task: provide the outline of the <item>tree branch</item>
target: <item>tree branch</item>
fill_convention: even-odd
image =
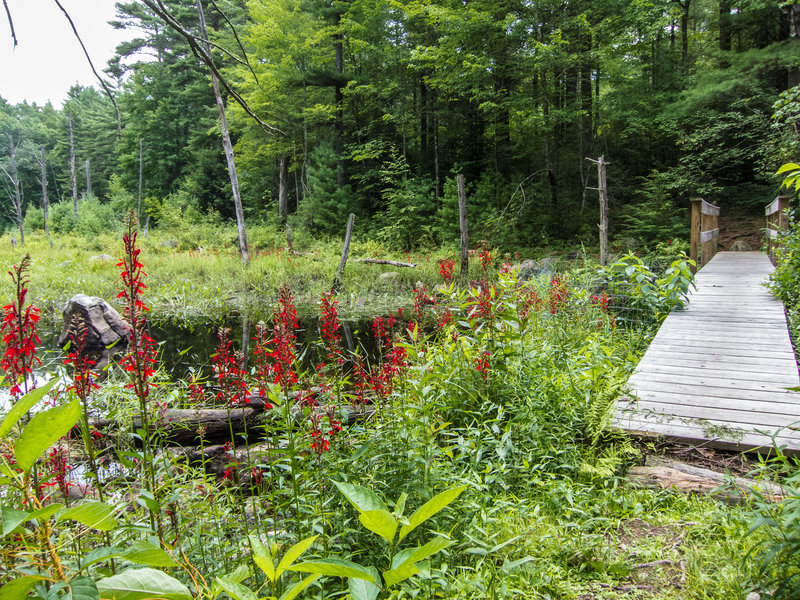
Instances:
[[[89,64],[94,74],[110,99],[114,107],[116,115],[118,132],[118,137],[121,137],[121,120],[119,110],[113,94],[105,82],[96,70],[89,54],[69,14],[62,5],[59,0],[54,0],[54,1],[64,14],[70,25],[76,38],[79,42]]]
[[[233,35],[242,54],[243,60],[237,59],[242,64],[246,65],[253,76],[256,83],[260,89],[262,89],[257,75],[247,59],[247,53],[239,37],[236,29],[232,22],[228,18],[226,14],[219,8],[215,0],[209,0],[212,5],[215,9],[222,17],[228,25]],[[227,53],[228,55],[233,56],[231,53],[223,49],[215,44],[220,50]]]
[[[272,125],[266,123],[257,116],[242,97],[232,89],[225,77],[221,75],[209,53],[199,45],[194,35],[183,27],[169,12],[161,0],[140,0],[168,25],[186,40],[195,56],[209,68],[232,98],[240,105],[245,112],[261,126],[264,131],[273,135],[278,134],[284,135],[283,131]]]
[[[7,0],[3,0],[3,3],[9,24],[14,47],[18,46],[18,41],[16,35],[13,21],[11,13],[7,3]]]

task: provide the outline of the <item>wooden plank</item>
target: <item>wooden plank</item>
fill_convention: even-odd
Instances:
[[[771,391],[748,390],[725,387],[703,385],[680,382],[658,382],[643,378],[634,374],[629,381],[632,389],[632,395],[637,395],[643,391],[662,391],[666,390],[676,395],[701,396],[740,399],[753,399],[768,402],[785,402],[793,404],[800,402],[800,394],[778,389]]]
[[[776,213],[780,210],[780,197],[776,197],[774,201],[768,205],[765,209],[765,216],[770,216]]]
[[[720,212],[720,208],[707,202],[707,201],[703,200],[701,204],[701,210],[702,214],[713,216],[719,216]]]
[[[719,228],[715,229],[701,232],[700,237],[701,243],[705,243],[710,241],[717,237],[720,232]]]
[[[744,408],[735,408],[715,406],[696,405],[688,406],[679,402],[668,403],[640,400],[636,406],[636,410],[646,413],[663,414],[679,417],[706,420],[712,419],[719,422],[750,428],[765,428],[776,429],[784,427],[800,426],[800,415],[758,411],[745,405]]]
[[[694,361],[698,364],[730,364],[739,368],[751,367],[761,369],[765,372],[769,372],[769,367],[774,365],[782,371],[790,368],[797,372],[797,366],[794,355],[771,357],[751,356],[747,355],[739,357],[718,352],[711,353],[705,352],[691,352],[691,351],[660,348],[653,347],[647,351],[646,356],[651,357],[655,360],[660,358],[667,364],[676,359]]]
[[[720,398],[708,396],[695,396],[681,395],[677,400],[672,393],[661,391],[640,391],[634,396],[627,396],[631,401],[630,405],[633,409],[651,405],[667,406],[682,405],[688,408],[699,407],[719,409],[729,407],[733,410],[738,410],[769,414],[777,414],[786,416],[791,422],[800,419],[800,404],[789,402],[782,403],[776,402],[767,402],[751,399],[742,399]]]
[[[706,377],[728,379],[735,381],[762,381],[778,387],[795,387],[800,386],[797,369],[774,368],[768,373],[762,368],[751,369],[748,364],[739,369],[727,363],[709,363],[703,366],[691,361],[669,361],[654,359],[650,356],[647,361],[643,360],[636,366],[636,371],[648,374],[656,374],[671,375],[689,380]]]
[[[771,376],[787,378],[797,374],[797,367],[786,361],[780,364],[774,364],[773,360],[759,363],[719,359],[709,360],[701,354],[695,354],[691,358],[678,353],[668,353],[658,354],[648,352],[646,356],[649,363],[646,367],[642,365],[644,358],[636,368],[641,370],[662,369],[674,369],[680,371],[687,369],[704,370],[716,370],[732,374],[740,373],[744,374],[751,373],[769,377]]]

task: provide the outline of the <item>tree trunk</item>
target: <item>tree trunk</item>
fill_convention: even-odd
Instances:
[[[343,249],[336,275],[331,289],[338,292],[342,288],[341,278],[347,262],[353,226],[354,224],[355,215],[351,213],[349,216],[346,229]]]
[[[141,136],[139,139],[139,156],[138,189],[137,218],[137,222],[141,224],[142,202],[142,192],[143,170],[143,141]]]
[[[22,201],[16,159],[16,148],[11,134],[8,134],[10,154],[9,163],[9,171],[3,170],[13,186],[13,196],[12,200],[14,205],[14,218],[20,234],[20,243],[24,246],[23,214],[22,216]]]
[[[288,217],[288,195],[287,191],[288,183],[288,173],[289,159],[288,155],[284,154],[280,158],[279,177],[278,213],[280,218],[284,220]]]
[[[788,12],[790,32],[790,36],[795,44],[800,43],[800,4],[794,3],[785,8]],[[788,89],[800,85],[800,69],[793,67],[789,67],[787,75],[787,83]]]
[[[224,103],[220,92],[218,79],[212,70],[211,75],[212,85],[216,102],[220,117],[223,146],[226,158],[232,189],[237,224],[239,248],[242,262],[245,263],[249,262],[249,250],[246,233],[245,223],[233,150],[226,119]],[[195,0],[200,23],[201,34],[205,47],[206,52],[211,56],[211,52],[201,0]]]
[[[49,201],[47,191],[47,183],[46,164],[45,147],[41,145],[41,157],[40,161],[41,171],[41,177],[40,181],[41,187],[44,230],[46,234],[49,234],[48,222],[49,214]]]
[[[469,274],[469,259],[468,255],[469,249],[469,242],[465,183],[465,179],[462,173],[457,176],[457,188],[459,212],[460,235],[461,251],[460,277],[462,285],[467,283]]]
[[[70,160],[70,168],[74,213],[77,218],[78,214],[77,189],[77,184],[75,166],[75,160],[74,143],[72,119],[71,113],[68,113],[69,148]]]
[[[85,162],[85,166],[86,188],[86,195],[87,197],[92,195],[91,179],[90,174],[90,161],[87,159]]]

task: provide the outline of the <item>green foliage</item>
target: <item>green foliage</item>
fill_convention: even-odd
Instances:
[[[338,159],[330,144],[321,143],[311,154],[308,170],[308,179],[309,193],[306,201],[302,206],[302,211],[310,229],[327,235],[341,235],[350,213],[357,212],[350,186],[338,187],[337,180]]]
[[[612,264],[600,269],[601,280],[606,287],[613,307],[623,313],[622,320],[636,319],[660,323],[673,310],[682,308],[685,304],[690,288],[694,286],[693,275],[689,268],[695,264],[685,256],[673,262],[659,278],[640,258],[630,252]]]

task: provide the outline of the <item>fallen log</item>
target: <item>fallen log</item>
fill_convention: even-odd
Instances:
[[[769,501],[778,501],[786,495],[782,487],[771,482],[738,477],[732,477],[727,474],[660,457],[648,456],[644,466],[632,467],[628,473],[629,480],[636,485],[653,489],[669,489],[686,494],[699,493],[711,495],[726,502],[733,503],[741,502],[751,495],[753,490],[757,490]]]
[[[398,267],[415,268],[418,266],[416,263],[412,263],[389,260],[384,259],[366,258],[361,258],[359,259],[352,259],[351,263],[352,262],[375,264],[380,264],[393,266]]]
[[[160,443],[167,446],[193,447],[202,445],[211,446],[232,442],[240,443],[264,439],[265,435],[265,419],[272,420],[270,427],[280,426],[279,420],[274,413],[267,411],[268,403],[257,396],[251,399],[248,406],[233,408],[229,410],[205,408],[191,409],[168,409],[151,424],[152,428],[159,436]],[[349,426],[359,421],[369,420],[374,413],[374,407],[366,407],[356,410],[348,409],[346,416],[336,413],[343,425]],[[121,429],[117,420],[101,419],[90,424],[102,434],[112,433]],[[299,421],[303,419],[303,409],[298,406],[292,409],[293,417]],[[312,409],[322,416],[327,414],[328,407],[321,405]],[[141,421],[137,418],[133,418],[133,429],[141,428]],[[75,429],[73,435],[79,435]]]

